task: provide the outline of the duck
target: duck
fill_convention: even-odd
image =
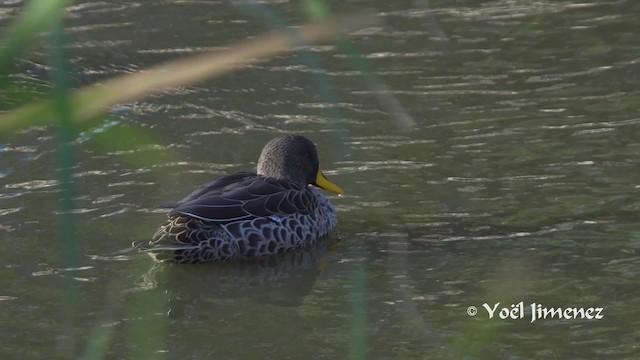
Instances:
[[[271,140],[264,147],[259,157],[256,172],[240,172],[220,177],[202,186],[178,202],[162,205],[169,210],[166,222],[158,228],[150,241],[134,242],[133,247],[147,253],[159,263],[205,263],[272,255],[311,245],[330,235],[337,228],[337,217],[334,205],[317,189],[321,189],[340,195],[344,194],[342,188],[328,180],[320,169],[317,149],[312,141],[302,135],[285,135]]]

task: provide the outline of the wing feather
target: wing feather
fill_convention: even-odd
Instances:
[[[284,216],[296,213],[308,213],[313,204],[305,204],[310,198],[313,202],[313,197],[309,196],[310,190],[289,181],[265,177],[249,173],[240,173],[218,179],[200,188],[175,205],[169,215],[172,216],[183,215],[217,223],[227,223],[257,217],[268,217],[274,215]]]

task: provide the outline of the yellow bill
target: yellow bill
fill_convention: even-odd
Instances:
[[[323,174],[319,168],[318,170],[315,185],[325,190],[335,193],[339,195],[343,195],[345,193],[344,192],[338,185],[334,184],[327,179],[326,178]]]

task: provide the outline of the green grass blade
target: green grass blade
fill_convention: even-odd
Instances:
[[[6,74],[11,67],[15,58],[25,51],[32,39],[39,33],[51,27],[60,17],[65,8],[72,1],[66,0],[32,0],[26,6],[22,13],[12,24],[1,41],[3,45],[0,49],[0,74]]]

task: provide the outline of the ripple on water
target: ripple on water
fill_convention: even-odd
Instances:
[[[35,190],[49,188],[57,186],[58,182],[57,180],[34,180],[30,181],[10,184],[6,184],[4,188],[12,189],[16,189]]]

